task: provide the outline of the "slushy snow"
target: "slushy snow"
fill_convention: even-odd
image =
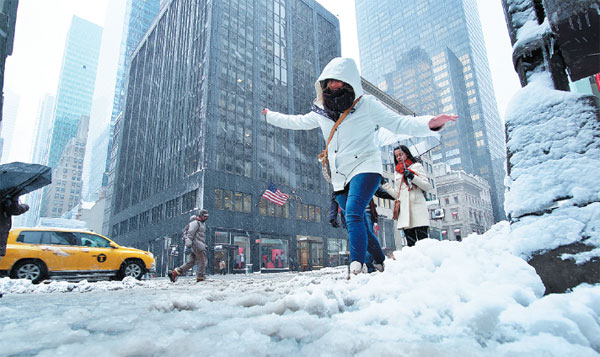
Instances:
[[[531,266],[512,252],[509,225],[503,221],[483,235],[471,235],[461,242],[425,240],[395,253],[396,260],[387,259],[384,273],[362,274],[346,280],[346,267],[328,268],[314,272],[212,276],[205,282],[196,284],[194,278],[182,277],[173,285],[165,277],[140,281],[128,278],[121,282],[76,283],[62,282],[34,285],[24,280],[0,279],[0,289],[6,294],[0,301],[0,355],[68,356],[82,354],[109,356],[171,356],[194,355],[229,356],[236,355],[259,356],[370,356],[374,355],[443,356],[463,355],[468,356],[597,356],[600,349],[600,285],[581,285],[567,293],[544,296],[543,284]]]

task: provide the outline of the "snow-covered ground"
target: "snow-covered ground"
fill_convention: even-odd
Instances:
[[[387,261],[386,272],[358,275],[347,281],[345,267],[323,269],[317,272],[213,276],[208,281],[196,284],[191,278],[183,278],[172,284],[165,278],[143,281],[80,283],[55,282],[33,286],[25,280],[0,279],[0,290],[6,294],[0,301],[0,355],[73,356],[80,354],[110,356],[284,356],[400,356],[598,356],[600,351],[600,285],[582,285],[568,293],[543,296],[544,287],[533,269],[510,251],[509,225],[505,222],[496,225],[486,235],[473,235],[460,242],[426,240],[396,253],[397,259]]]

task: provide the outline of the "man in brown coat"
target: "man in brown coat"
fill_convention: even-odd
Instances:
[[[196,264],[198,264],[198,268],[196,281],[199,282],[205,280],[206,256],[206,225],[205,223],[209,215],[207,209],[202,209],[198,214],[196,219],[189,223],[187,228],[184,232],[186,235],[185,240],[191,241],[191,250],[188,261],[180,267],[176,268],[168,274],[171,281],[175,282],[178,276],[186,272]]]

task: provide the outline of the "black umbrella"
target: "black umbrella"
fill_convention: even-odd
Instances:
[[[0,165],[0,199],[13,198],[28,193],[45,186],[51,183],[51,168],[43,165],[35,164],[29,164],[21,162],[14,162],[8,164]]]

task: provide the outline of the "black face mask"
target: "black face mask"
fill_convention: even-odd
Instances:
[[[323,96],[325,109],[341,113],[350,108],[355,99],[355,95],[352,89],[347,87],[343,87],[339,89],[334,91],[327,89],[323,90]]]

